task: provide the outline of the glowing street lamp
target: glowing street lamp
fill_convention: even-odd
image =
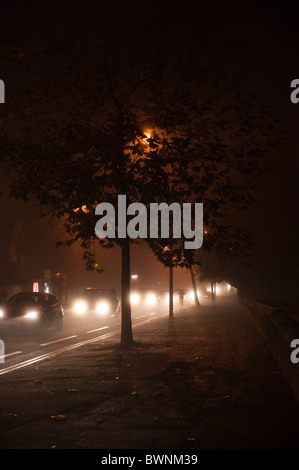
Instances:
[[[88,213],[90,211],[88,210],[86,205],[82,205],[81,208],[81,209],[84,213]],[[79,207],[74,209],[73,208],[73,212],[77,213],[80,209]]]
[[[149,130],[145,130],[143,134],[145,137],[142,138],[142,142],[147,145],[149,145],[149,139],[151,139],[152,135],[151,136],[151,131]]]

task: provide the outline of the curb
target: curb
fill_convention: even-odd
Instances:
[[[290,357],[292,350],[290,345],[292,340],[299,338],[299,324],[294,319],[290,318],[286,312],[282,309],[274,308],[268,305],[260,303],[251,299],[243,299],[242,302],[248,310],[256,325],[259,332],[265,339],[274,358],[277,362],[280,369],[293,390],[298,402],[299,400],[299,363],[295,364],[292,362]]]

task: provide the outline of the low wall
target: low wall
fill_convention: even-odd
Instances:
[[[273,356],[277,362],[280,369],[291,386],[299,402],[299,363],[295,364],[291,362],[290,356],[293,349],[290,346],[292,339],[299,339],[299,323],[295,320],[289,317],[285,311],[281,309],[277,309],[250,299],[243,299],[242,302],[247,308],[256,325],[258,330],[265,339]]]

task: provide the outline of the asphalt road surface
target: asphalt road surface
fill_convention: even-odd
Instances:
[[[115,317],[98,319],[76,318],[71,311],[66,311],[65,328],[59,333],[50,330],[39,336],[23,337],[12,332],[5,334],[6,355],[5,363],[0,365],[1,384],[0,413],[0,448],[5,449],[98,449],[104,451],[110,449],[298,449],[298,433],[299,408],[293,392],[287,383],[245,308],[235,300],[178,310],[170,322],[166,306],[160,309],[138,308],[133,310],[134,347],[126,352],[119,350],[120,318]]]
[[[102,316],[94,314],[91,315],[87,313],[81,315],[77,314],[70,308],[65,310],[64,327],[60,332],[56,332],[54,328],[49,328],[39,333],[31,332],[20,329],[4,328],[0,328],[0,338],[5,346],[1,356],[0,371],[0,376],[16,370],[52,357],[65,351],[79,347],[83,345],[108,338],[115,337],[120,335],[120,323],[121,315],[106,315]],[[133,328],[152,320],[168,314],[167,305],[163,304],[159,304],[152,306],[143,305],[132,307],[132,316]]]

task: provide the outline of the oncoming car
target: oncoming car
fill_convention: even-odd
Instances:
[[[159,300],[162,306],[163,305],[167,305],[169,302],[170,297],[169,290],[161,290],[159,293]],[[177,304],[179,300],[180,296],[181,289],[174,289],[173,292],[173,300],[174,304]]]
[[[145,305],[151,307],[155,306],[158,302],[159,298],[156,289],[146,288],[137,288],[132,290],[130,296],[130,300],[132,305]]]
[[[115,289],[88,288],[85,288],[80,298],[75,301],[73,308],[76,314],[85,314],[92,313],[102,315],[102,316],[118,314],[120,311],[120,300],[117,293]]]
[[[54,327],[57,332],[63,328],[64,310],[59,300],[54,295],[46,293],[22,292],[14,295],[7,300],[0,308],[0,327],[9,328],[26,328],[41,331],[45,328],[50,327]]]

